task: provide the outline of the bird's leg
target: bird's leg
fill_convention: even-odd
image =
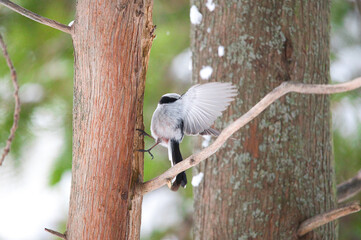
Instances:
[[[154,157],[152,153],[151,152],[152,149],[160,143],[160,142],[158,139],[156,142],[151,148],[147,149],[139,149],[136,151],[143,152],[148,152],[149,154],[152,158],[153,160],[154,158]],[[135,129],[141,133],[139,135],[147,136],[155,140],[155,138],[150,135],[143,130],[141,129]]]
[[[161,142],[158,140],[157,140],[155,144],[153,146],[148,149],[139,149],[136,151],[143,152],[148,152],[152,158],[153,160],[154,157],[152,153],[150,151]]]
[[[141,133],[139,133],[140,137],[141,135],[150,137],[151,138],[155,140],[154,138],[143,130],[141,129],[135,129]]]

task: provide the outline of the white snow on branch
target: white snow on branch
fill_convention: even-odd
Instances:
[[[224,46],[219,46],[218,49],[218,56],[220,57],[224,56]]]
[[[199,25],[201,23],[203,15],[202,17],[202,15],[199,11],[197,7],[194,5],[193,5],[190,10],[190,20],[192,24]]]
[[[208,11],[212,11],[210,12],[214,11],[215,7],[215,3],[214,5],[213,0],[207,0],[206,7],[210,10]]]
[[[210,77],[213,71],[213,68],[209,66],[203,66],[201,70],[200,71],[200,77],[205,80],[208,80]]]
[[[191,183],[193,187],[198,187],[202,180],[204,175],[201,171],[200,173],[194,176],[193,175],[192,181]]]

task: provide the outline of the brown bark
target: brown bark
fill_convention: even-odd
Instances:
[[[135,150],[143,147],[143,141],[134,130],[143,126],[142,112],[145,76],[151,42],[153,38],[153,28],[151,19],[152,5],[152,0],[118,1],[105,0],[95,1],[78,0],[77,5],[73,39],[75,60],[74,105],[73,114],[73,157],[72,184],[68,224],[67,229],[67,239],[139,239],[141,206],[142,198],[134,195],[134,188],[137,183],[142,182],[143,176],[143,155]]]
[[[214,156],[201,163],[196,172],[204,172],[204,180],[195,190],[195,216],[194,239],[297,239],[297,228],[303,220],[335,208],[334,175],[331,141],[329,96],[290,94],[282,98],[240,131],[235,137],[240,140],[231,141]],[[193,80],[197,82],[204,82],[199,76],[200,68],[208,65],[214,68],[210,81],[231,81],[239,87],[239,97],[220,121],[216,125],[221,129],[248,110],[272,89],[284,81],[321,84],[329,83],[329,0],[317,1],[215,1],[216,6],[214,11],[210,12],[205,5],[205,1],[193,0],[191,4],[196,5],[203,16],[201,24],[192,26]],[[336,239],[335,223],[331,222],[306,235],[302,239]],[[225,56],[219,57],[217,53],[218,46],[225,46]]]

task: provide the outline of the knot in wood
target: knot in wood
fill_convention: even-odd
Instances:
[[[121,199],[123,200],[127,200],[128,198],[128,192],[127,191],[123,191],[121,194]]]

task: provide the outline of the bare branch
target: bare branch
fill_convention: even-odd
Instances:
[[[340,207],[318,215],[308,219],[301,223],[301,224],[296,234],[300,237],[306,234],[316,228],[347,215],[360,211],[361,209],[359,202],[355,201],[357,202],[352,202],[342,207]]]
[[[175,165],[159,176],[138,186],[138,194],[144,194],[159,188],[166,184],[169,179],[171,179],[179,173],[188,169],[196,165],[216,152],[225,142],[234,133],[244,126],[256,117],[262,112],[271,104],[281,97],[290,92],[309,94],[329,94],[349,91],[361,87],[361,76],[349,82],[331,85],[309,84],[286,82],[277,87],[269,93],[259,102],[246,113],[223,130],[217,139],[209,146],[198,153],[192,155],[181,162]]]
[[[14,117],[13,124],[10,131],[10,134],[7,140],[6,145],[3,151],[3,153],[0,159],[0,166],[1,166],[5,158],[9,152],[11,147],[12,141],[14,137],[18,125],[20,113],[20,107],[19,88],[19,84],[18,86],[16,71],[10,58],[8,54],[6,45],[0,33],[0,45],[2,49],[4,57],[5,57],[6,61],[11,73],[11,77],[13,85],[15,90],[14,92],[15,104]]]
[[[60,238],[65,240],[67,239],[66,237],[66,233],[63,234],[53,230],[46,228],[45,227],[45,231],[46,231]]]
[[[49,19],[41,16],[26,9],[8,0],[0,0],[0,4],[1,4],[18,13],[30,19],[40,23],[56,29],[69,34],[71,35],[73,31],[72,32],[72,28],[66,25],[60,23],[54,20]]]
[[[337,188],[338,203],[344,202],[345,201],[354,196],[359,192],[361,191],[361,170],[359,170],[356,176],[338,185]]]

